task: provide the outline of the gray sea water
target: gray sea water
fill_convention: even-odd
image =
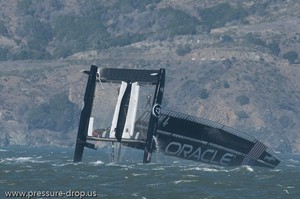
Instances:
[[[82,163],[73,163],[73,148],[51,148],[1,147],[0,152],[0,198],[12,197],[17,198],[137,198],[151,199],[166,198],[174,199],[179,198],[246,198],[265,199],[269,198],[292,199],[300,198],[300,154],[279,154],[283,162],[275,169],[269,169],[245,166],[241,167],[224,167],[212,166],[165,156],[161,154],[154,155],[152,164],[142,164],[142,151],[127,149],[120,163],[110,163],[108,149],[100,149],[96,151],[86,149]]]

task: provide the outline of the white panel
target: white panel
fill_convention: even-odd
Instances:
[[[125,124],[122,138],[126,138],[128,139],[133,136],[135,123],[137,110],[139,97],[139,91],[140,85],[139,87],[138,82],[134,82],[136,83],[132,83],[131,93],[130,98],[129,104],[128,111]]]
[[[88,132],[88,136],[92,136],[93,128],[94,118],[92,117],[90,117],[89,121]]]
[[[118,119],[120,108],[121,101],[125,92],[127,85],[127,83],[122,81],[121,88],[120,86],[119,94],[117,102],[115,109],[113,118],[111,127],[110,132],[110,136],[108,137],[112,138],[115,138],[115,130],[117,125]]]

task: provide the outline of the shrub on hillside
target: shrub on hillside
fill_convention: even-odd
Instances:
[[[266,42],[262,40],[259,36],[260,35],[252,34],[254,33],[249,33],[245,35],[245,39],[247,43],[248,41],[248,43],[256,45],[265,47],[266,46]]]
[[[247,13],[245,9],[241,7],[233,7],[228,3],[221,3],[217,5],[209,8],[201,9],[199,10],[199,14],[201,17],[205,26],[209,27],[210,29],[217,28],[225,26],[226,23],[233,21],[243,21],[248,14]]]
[[[192,49],[191,49],[190,45],[186,44],[184,45],[178,45],[176,49],[176,54],[179,56],[183,56],[191,52]]]
[[[283,58],[288,60],[290,64],[294,64],[296,61],[298,57],[298,53],[294,51],[290,51],[288,52],[284,54],[283,53]]]
[[[275,41],[273,41],[267,45],[268,48],[272,53],[273,54],[277,56],[278,56],[281,50],[278,43]]]
[[[247,96],[243,95],[240,95],[236,97],[236,101],[241,105],[243,105],[241,106],[245,105],[249,103],[249,98]]]
[[[207,99],[209,96],[209,91],[208,93],[207,89],[203,88],[201,89],[200,90],[200,94],[199,95],[200,99]]]

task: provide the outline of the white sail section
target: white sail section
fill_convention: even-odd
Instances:
[[[112,123],[110,130],[110,134],[109,138],[115,138],[115,128],[116,130],[119,114],[121,102],[125,92],[127,85],[127,83],[123,81],[122,80],[121,86],[120,88],[117,102],[114,113]]]
[[[93,128],[94,118],[92,117],[90,117],[89,121],[88,132],[88,136],[92,136]]]
[[[134,132],[135,123],[136,119],[137,110],[139,97],[139,90],[140,86],[139,86],[138,82],[134,82],[136,83],[132,83],[129,105],[128,109],[128,113],[126,119],[123,133],[122,138],[126,138],[128,139],[133,136]]]

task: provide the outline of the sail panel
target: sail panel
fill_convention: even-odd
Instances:
[[[94,65],[92,65],[90,69],[89,75],[85,92],[84,99],[84,104],[83,108],[81,112],[76,141],[74,157],[73,161],[76,162],[80,162],[82,159],[84,148],[86,146],[93,147],[93,145],[88,145],[86,142],[87,133],[89,124],[89,118],[90,120],[93,105],[93,101],[95,93],[96,83],[96,79],[98,67]]]
[[[90,117],[88,129],[88,134],[86,135],[91,136],[92,136],[93,131],[93,127],[94,119],[93,117]]]
[[[135,123],[137,111],[138,102],[139,98],[139,89],[140,87],[137,82],[133,83],[132,82],[132,87],[130,97],[129,105],[128,109],[128,113],[126,119],[125,125],[122,138],[124,138],[128,139],[133,136],[134,132]]]
[[[144,152],[144,156],[143,161],[145,163],[149,163],[151,160],[152,153],[155,147],[154,144],[154,140],[153,138],[156,134],[159,118],[161,115],[161,106],[163,97],[165,81],[165,69],[160,69],[158,76],[158,82],[156,86],[154,97],[152,105],[150,118],[148,128],[147,134],[146,145]]]
[[[127,83],[123,81],[122,80],[121,86],[119,90],[119,94],[118,97],[117,102],[114,113],[112,123],[110,130],[110,134],[109,137],[111,138],[115,138],[115,132],[117,125],[117,124],[119,117],[120,108],[122,99],[124,95],[125,91],[127,87]]]

